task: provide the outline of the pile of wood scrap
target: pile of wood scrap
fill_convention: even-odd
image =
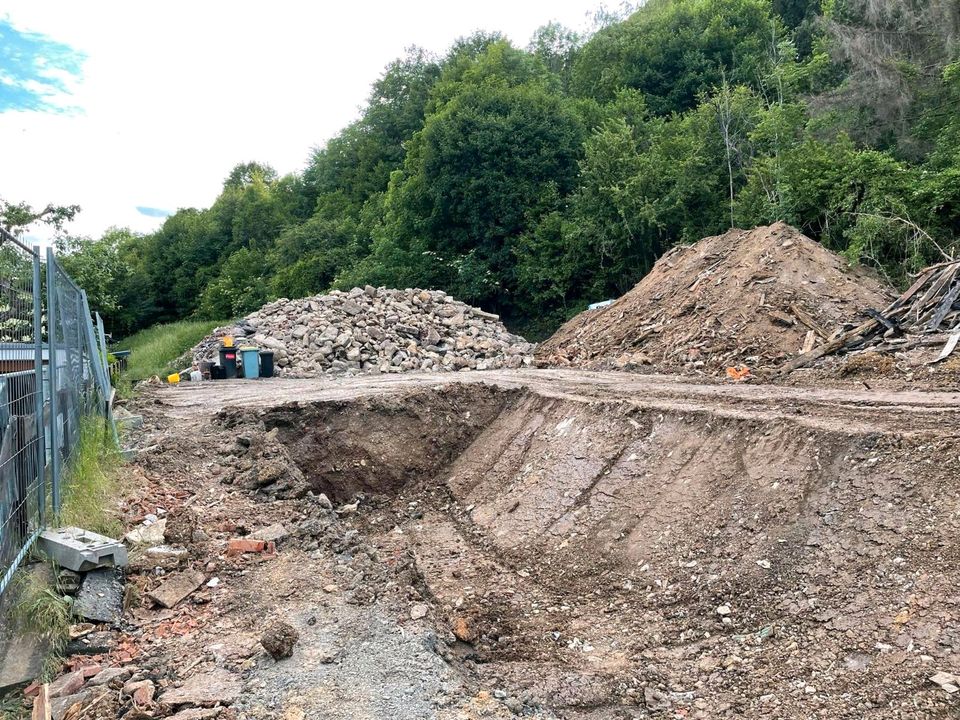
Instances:
[[[781,367],[779,374],[786,374],[796,369],[808,366],[821,357],[837,352],[867,350],[878,352],[900,351],[929,346],[941,348],[939,354],[929,362],[934,363],[944,360],[955,350],[960,340],[960,261],[952,261],[931,266],[922,271],[912,286],[882,311],[868,310],[869,320],[849,330],[837,332],[823,345],[801,354]]]

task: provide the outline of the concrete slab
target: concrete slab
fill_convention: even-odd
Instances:
[[[47,648],[45,643],[37,636],[33,634],[18,634],[11,637],[0,637],[0,695],[7,690],[28,684],[40,675]]]
[[[61,566],[77,572],[89,571],[101,567],[125,567],[128,561],[126,548],[119,541],[74,526],[43,531],[38,540],[38,547]]]
[[[173,608],[181,601],[196,590],[205,580],[204,573],[197,571],[188,571],[171,576],[157,588],[148,594],[149,598],[165,608]]]
[[[115,568],[99,568],[85,574],[81,587],[76,597],[74,608],[75,614],[91,622],[115,624],[119,621],[122,615],[124,588],[118,572]]]

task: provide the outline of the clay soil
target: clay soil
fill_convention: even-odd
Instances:
[[[753,371],[773,369],[800,352],[812,331],[810,349],[825,341],[836,329],[863,321],[867,309],[882,309],[896,294],[875,276],[849,263],[788,225],[780,223],[747,231],[732,230],[723,235],[706,238],[691,246],[678,246],[659,259],[652,270],[634,288],[607,307],[578,314],[538,348],[535,361],[542,366],[692,373],[704,376],[723,376],[728,367],[742,366]]]
[[[232,381],[149,389],[132,406],[147,422],[130,440],[142,449],[131,470],[139,479],[127,505],[130,525],[160,505],[174,527],[187,528],[183,566],[217,579],[171,610],[151,606],[146,594],[164,580],[147,562],[135,562],[123,643],[134,650],[130,665],[164,691],[224,671],[242,687],[220,718],[458,718],[523,716],[549,718],[956,718],[959,700],[928,680],[939,671],[960,672],[959,491],[960,394],[868,391],[857,385],[815,390],[768,385],[697,384],[688,378],[560,369],[315,380]],[[227,542],[279,523],[285,531],[274,552],[227,555]],[[265,628],[286,621],[300,634],[291,658],[274,661],[258,643]],[[178,708],[155,703],[138,717],[166,717]]]

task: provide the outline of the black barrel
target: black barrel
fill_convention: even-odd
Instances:
[[[274,371],[274,352],[266,350],[259,353],[260,361],[260,377],[268,378],[273,377]]]
[[[233,379],[237,377],[237,351],[235,347],[221,347],[219,353],[220,366],[224,369],[224,379]]]

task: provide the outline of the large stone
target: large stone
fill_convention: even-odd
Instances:
[[[283,621],[274,621],[266,630],[261,638],[261,643],[274,660],[280,660],[291,656],[295,645],[299,638],[299,632],[289,624]]]

